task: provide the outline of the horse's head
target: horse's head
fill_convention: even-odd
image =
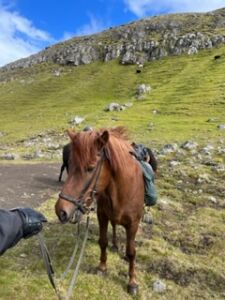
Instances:
[[[93,203],[94,194],[103,192],[107,185],[109,180],[109,176],[110,172],[109,167],[109,163],[107,159],[106,146],[109,139],[109,132],[105,130],[97,132],[97,131],[76,132],[68,131],[68,134],[71,140],[70,163],[69,173],[55,206],[56,213],[61,222],[65,223],[73,217],[75,211],[79,210],[83,212]]]

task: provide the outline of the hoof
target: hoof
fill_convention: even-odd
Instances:
[[[124,261],[129,262],[129,259],[127,255],[125,255],[122,257]]]
[[[130,295],[135,296],[138,294],[138,285],[136,284],[128,284],[127,289],[127,291]]]
[[[107,269],[104,270],[99,268],[98,266],[96,272],[96,273],[98,276],[102,276],[103,277],[107,275]]]
[[[116,252],[120,251],[119,250],[117,245],[112,245],[111,250],[111,251],[116,253]]]

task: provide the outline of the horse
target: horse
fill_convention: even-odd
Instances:
[[[70,150],[70,146],[71,146],[69,142],[68,144],[67,144],[63,147],[62,156],[63,161],[60,171],[60,173],[58,181],[61,182],[62,176],[62,175],[63,174],[65,167],[68,175],[69,168],[69,164]]]
[[[85,132],[79,132],[67,131],[71,141],[70,164],[68,176],[63,186],[58,199],[55,205],[55,212],[61,222],[65,223],[71,220],[76,210],[80,210],[84,213],[88,210],[92,202],[96,199],[97,205],[97,214],[99,230],[100,262],[98,266],[98,270],[104,273],[107,269],[107,254],[106,250],[108,245],[107,231],[109,222],[111,222],[113,229],[113,244],[117,247],[115,231],[116,225],[121,225],[125,228],[126,234],[126,257],[129,262],[129,267],[128,271],[129,279],[127,287],[129,294],[136,295],[138,291],[138,284],[135,271],[135,258],[136,254],[135,245],[135,238],[143,211],[144,203],[144,187],[143,174],[139,163],[134,156],[130,154],[133,150],[126,133],[125,129],[121,127],[111,129],[103,129]]]
[[[62,173],[63,174],[65,167],[68,175],[69,166],[70,150],[70,142],[63,147],[62,157],[63,163],[60,170],[60,173],[58,181],[61,182],[62,177]],[[141,144],[137,144],[133,142],[132,144],[131,144],[135,151],[136,151],[140,148],[137,148],[137,146],[141,146],[141,149],[146,149],[148,156],[149,157],[143,160],[147,160],[151,166],[155,174],[157,170],[157,161],[151,149]],[[89,131],[84,129],[86,129],[86,127],[82,130],[85,131]],[[88,129],[91,130],[93,129]]]

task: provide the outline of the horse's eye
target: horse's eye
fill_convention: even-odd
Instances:
[[[92,172],[94,170],[94,166],[91,166],[86,168],[86,172]]]

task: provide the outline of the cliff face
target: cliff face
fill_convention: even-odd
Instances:
[[[185,53],[190,55],[198,52],[199,50],[218,46],[225,43],[225,9],[221,9],[213,12],[202,14],[174,14],[148,18],[115,28],[111,28],[98,34],[78,38],[74,38],[47,48],[40,52],[27,58],[22,59],[4,66],[1,70],[6,70],[18,68],[25,68],[35,64],[46,62],[51,62],[63,65],[72,65],[77,66],[83,64],[88,64],[97,60],[107,61],[118,58],[122,64],[130,64],[141,63],[169,55],[178,55]]]

